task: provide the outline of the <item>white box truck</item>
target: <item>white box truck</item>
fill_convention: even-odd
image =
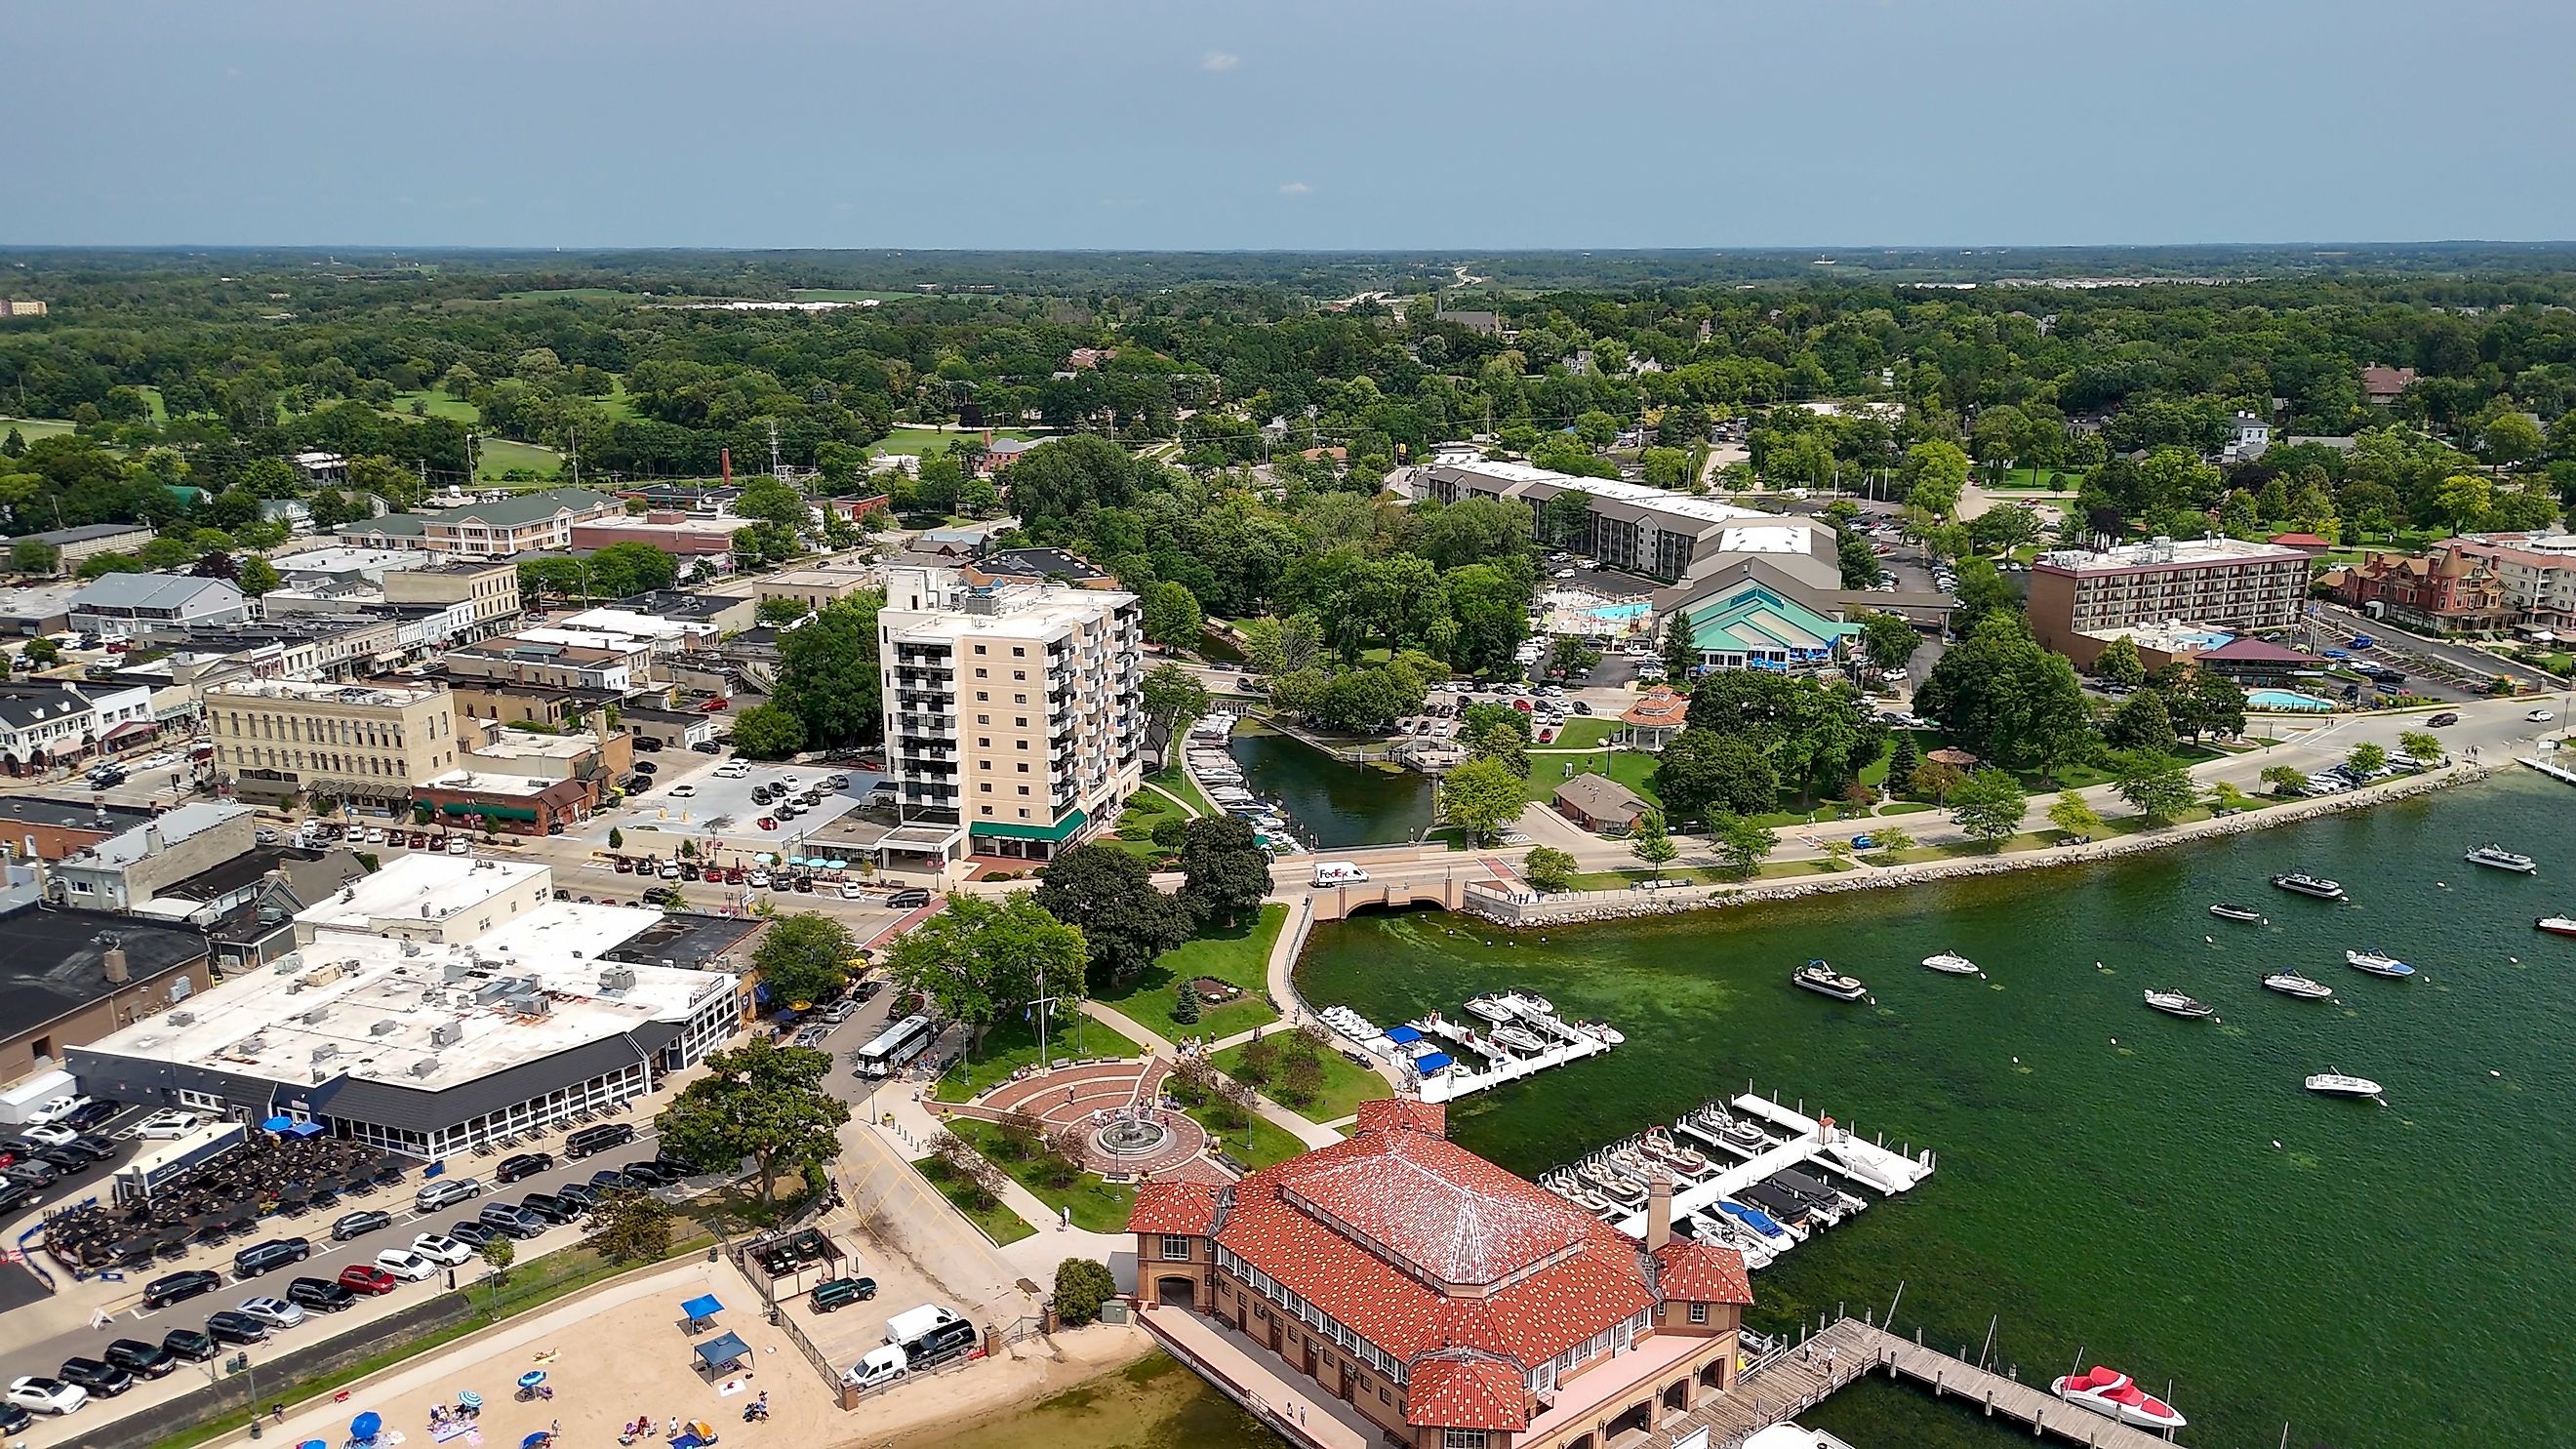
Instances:
[[[1369,880],[1367,873],[1352,863],[1336,861],[1316,861],[1313,867],[1313,885],[1318,888],[1365,883]]]

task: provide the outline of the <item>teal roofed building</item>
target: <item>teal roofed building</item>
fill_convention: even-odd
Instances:
[[[1759,579],[1745,578],[1683,606],[1679,612],[1685,618],[1703,669],[1762,669],[1781,671],[1817,668],[1835,664],[1843,658],[1845,641],[1859,635],[1861,626],[1832,618]]]

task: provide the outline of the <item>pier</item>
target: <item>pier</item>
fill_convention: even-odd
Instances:
[[[1866,1373],[1876,1370],[1929,1387],[1937,1398],[1960,1398],[1989,1417],[2002,1417],[2029,1428],[2034,1437],[2052,1437],[2092,1449],[2168,1449],[2168,1438],[2079,1408],[2040,1388],[1986,1371],[1973,1364],[1847,1316],[1798,1343],[1782,1347],[1753,1365],[1734,1387],[1659,1425],[1650,1445],[1678,1445],[1705,1429],[1708,1449],[1737,1445],[1759,1430],[1793,1418]]]
[[[2530,756],[2520,757],[2519,762],[2525,766],[2567,784],[2576,785],[2576,771]]]
[[[1451,1042],[1486,1059],[1491,1064],[1482,1071],[1463,1071],[1464,1062],[1420,1079],[1420,1098],[1426,1102],[1446,1102],[1526,1078],[1545,1070],[1613,1050],[1612,1042],[1563,1022],[1551,1013],[1523,1013],[1518,1023],[1555,1039],[1556,1043],[1535,1054],[1515,1049],[1468,1025],[1433,1013],[1406,1024],[1423,1036]]]

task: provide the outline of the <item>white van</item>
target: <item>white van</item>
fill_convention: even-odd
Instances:
[[[947,1308],[930,1304],[923,1304],[890,1316],[886,1324],[886,1344],[899,1350],[925,1339],[938,1330],[951,1324],[963,1322],[959,1315]]]
[[[1316,888],[1366,883],[1369,879],[1367,872],[1348,862],[1316,861],[1313,868],[1313,883]]]
[[[842,1374],[845,1382],[862,1389],[877,1387],[903,1378],[909,1371],[908,1357],[903,1347],[889,1343],[869,1352]]]

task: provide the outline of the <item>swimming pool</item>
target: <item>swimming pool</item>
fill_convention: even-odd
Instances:
[[[1591,618],[1608,623],[1628,623],[1645,617],[1650,606],[1644,601],[1599,605],[1585,611]]]
[[[2330,712],[2336,707],[2331,700],[2294,691],[2279,689],[2257,689],[2248,692],[2246,697],[2249,708],[2289,712]]]

